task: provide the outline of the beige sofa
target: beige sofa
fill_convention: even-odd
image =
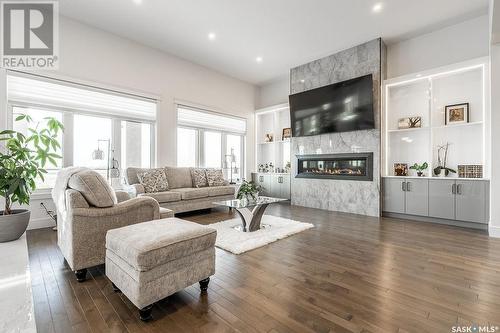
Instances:
[[[138,178],[138,174],[152,169],[130,167],[126,169],[126,179],[128,184],[134,187],[138,197],[150,197],[156,199],[160,206],[171,210],[175,213],[179,213],[197,210],[212,208],[216,205],[212,203],[216,201],[235,199],[235,187],[228,184],[221,186],[194,188],[191,173],[192,168],[186,167],[165,167],[165,171],[169,187],[169,191],[152,193],[146,193]]]

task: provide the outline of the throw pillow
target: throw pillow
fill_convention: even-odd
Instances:
[[[197,188],[204,187],[208,186],[207,178],[206,174],[205,169],[199,168],[192,168],[191,171],[192,181],[193,187]]]
[[[206,176],[208,184],[208,186],[212,187],[213,186],[222,186],[226,184],[224,179],[223,174],[221,169],[206,169]]]
[[[140,173],[137,175],[141,184],[142,184],[144,188],[146,193],[151,193],[168,191],[169,189],[167,178],[165,173],[163,169],[154,169],[143,173]]]
[[[71,176],[68,182],[68,187],[75,190],[79,191],[89,204],[89,205],[101,208],[111,207],[117,203],[117,200],[115,192],[102,175],[92,170],[86,170],[77,173]]]

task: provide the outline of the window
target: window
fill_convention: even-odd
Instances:
[[[7,96],[13,130],[27,131],[26,123],[14,121],[17,114],[28,114],[36,121],[48,117],[55,117],[64,124],[65,130],[60,139],[62,147],[60,153],[63,157],[56,169],[48,165],[48,175],[45,181],[37,180],[37,188],[49,188],[53,187],[58,169],[69,166],[85,166],[95,170],[112,180],[112,185],[118,185],[124,174],[124,169],[130,166],[150,167],[154,164],[156,104],[155,100],[98,88],[24,74],[7,73]],[[118,168],[120,177],[116,172],[108,172],[108,168]]]
[[[244,140],[246,132],[246,120],[239,118],[223,115],[179,105],[178,110],[177,151],[177,165],[187,167],[201,167],[222,168],[228,180],[231,176],[231,170],[233,180],[238,180],[243,178],[244,174]]]
[[[185,128],[179,127],[177,130],[177,165],[183,167],[196,166],[198,165],[197,160],[198,131],[194,129]]]

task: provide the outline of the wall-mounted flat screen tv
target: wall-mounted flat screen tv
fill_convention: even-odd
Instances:
[[[375,128],[373,105],[373,83],[372,74],[360,77],[318,88],[295,94],[289,95],[289,100],[291,119],[292,136],[296,137],[317,135],[319,134],[371,129]]]

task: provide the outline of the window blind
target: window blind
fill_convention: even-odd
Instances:
[[[63,81],[60,83],[56,80],[34,78],[9,74],[7,77],[7,96],[10,103],[27,103],[42,106],[62,108],[70,110],[77,110],[85,113],[109,115],[126,118],[151,121],[155,121],[156,117],[156,100],[137,97],[131,95],[116,93],[102,89],[89,87],[83,85],[73,84],[67,84]]]
[[[184,106],[178,106],[178,125],[191,127],[211,129],[221,131],[237,133],[242,134],[246,134],[246,120],[241,118],[232,117],[192,108]]]

